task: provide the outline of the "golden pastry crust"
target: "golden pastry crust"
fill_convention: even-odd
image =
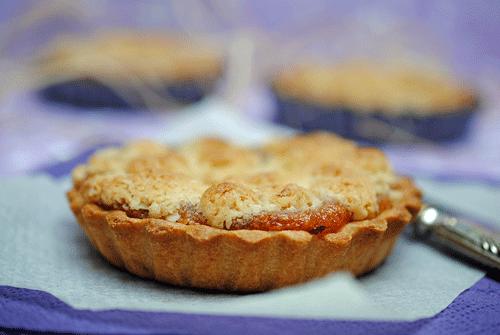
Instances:
[[[403,226],[409,222],[420,206],[420,194],[410,180],[395,176],[382,153],[375,149],[359,148],[352,143],[332,135],[319,133],[278,140],[260,148],[242,148],[220,140],[206,139],[174,149],[150,142],[140,142],[118,149],[111,149],[98,153],[85,165],[74,170],[74,187],[68,194],[71,207],[84,231],[97,249],[112,263],[140,276],[182,286],[238,291],[261,291],[306,281],[333,271],[345,270],[357,275],[370,271],[386,258]],[[333,201],[352,213],[351,220],[337,231],[318,234],[302,230],[286,230],[278,231],[245,229],[246,219],[276,213],[282,215],[314,211]],[[204,220],[185,219],[186,208],[192,211]],[[390,202],[389,206],[382,204],[381,199]]]
[[[222,59],[221,54],[201,41],[152,33],[145,34],[126,32],[111,32],[93,36],[92,38],[66,39],[58,41],[39,62],[41,73],[55,77],[70,77],[97,78],[105,82],[110,81],[124,81],[145,80],[155,85],[156,81],[182,81],[202,79],[216,79],[222,71]]]
[[[477,102],[476,94],[445,74],[431,71],[416,67],[404,66],[390,66],[386,64],[375,64],[364,62],[349,62],[337,65],[312,64],[296,66],[293,70],[283,72],[276,77],[273,83],[274,88],[278,94],[310,103],[317,104],[329,107],[336,106],[342,106],[354,108],[358,111],[393,113],[409,112],[421,114],[453,112],[474,106]]]

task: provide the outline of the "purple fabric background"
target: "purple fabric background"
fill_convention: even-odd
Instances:
[[[261,0],[251,1],[233,1],[231,6],[223,1],[207,0],[194,2],[151,0],[144,1],[124,0],[110,0],[94,1],[77,0],[71,1],[74,11],[81,9],[85,11],[85,15],[78,13],[72,18],[68,19],[56,14],[52,21],[38,25],[36,31],[27,32],[15,41],[16,50],[25,50],[29,46],[34,47],[33,42],[48,38],[61,31],[90,30],[102,29],[108,27],[130,27],[189,30],[195,32],[226,31],[242,28],[261,29],[271,33],[281,33],[295,39],[298,31],[312,31],[328,24],[332,26],[346,25],[349,21],[379,17],[379,21],[388,26],[395,24],[401,28],[418,29],[417,33],[437,41],[440,45],[432,45],[432,49],[442,49],[445,57],[455,65],[474,76],[478,71],[500,66],[500,44],[496,43],[500,26],[500,2],[495,0],[470,1],[464,0],[419,0],[401,1],[379,0],[312,0],[300,0],[290,3],[284,0],[272,1]],[[0,2],[0,24],[21,14],[39,2],[35,0],[8,0]],[[202,9],[202,14],[194,16],[193,4]],[[45,6],[56,1],[47,0]],[[27,42],[19,44],[23,39]]]
[[[49,294],[42,291],[23,289],[0,285],[0,328],[13,333],[20,333],[24,330],[46,332],[105,334],[254,334],[381,334],[406,334],[410,335],[427,334],[498,334],[500,327],[500,284],[490,278],[483,278],[471,288],[465,291],[450,304],[445,310],[433,317],[409,322],[383,322],[336,320],[322,320],[199,315],[190,314],[113,310],[95,311],[74,309]]]

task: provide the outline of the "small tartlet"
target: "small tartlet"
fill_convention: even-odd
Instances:
[[[167,102],[188,103],[198,101],[213,90],[223,71],[223,54],[213,45],[204,40],[180,35],[149,32],[142,32],[113,31],[85,37],[73,37],[59,40],[51,46],[43,56],[38,59],[37,65],[42,87],[38,93],[47,100],[86,107],[132,108],[149,107],[163,104]]]
[[[414,65],[403,65],[362,61],[350,61],[344,63],[334,64],[304,63],[283,70],[274,77],[271,84],[278,106],[276,120],[281,123],[307,131],[322,129],[336,132],[337,134],[353,139],[373,142],[446,141],[459,139],[466,134],[471,120],[480,105],[477,93],[458,79],[440,70]]]
[[[374,269],[389,255],[400,232],[421,207],[421,194],[410,179],[395,175],[382,152],[372,148],[359,148],[351,142],[330,134],[318,133],[275,140],[259,148],[241,147],[219,139],[201,139],[174,149],[154,142],[136,142],[121,148],[108,149],[94,155],[87,164],[77,167],[73,173],[73,188],[67,193],[71,208],[90,241],[109,262],[136,275],[179,286],[242,292],[263,291],[303,282],[337,271],[348,271],[358,276]]]

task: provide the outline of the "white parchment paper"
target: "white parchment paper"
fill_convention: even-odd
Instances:
[[[117,269],[110,265],[91,247],[68,208],[64,193],[69,187],[69,180],[54,180],[46,176],[30,177],[0,178],[0,285],[5,285],[44,290],[77,308],[103,309],[115,308],[201,313],[324,318],[385,319],[412,319],[434,315],[448,305],[460,292],[469,287],[483,276],[482,272],[420,243],[403,236],[399,241],[393,253],[379,269],[357,280],[346,274],[338,274],[306,284],[266,293],[243,295],[225,294],[178,288],[141,279]],[[200,133],[209,134],[221,134],[227,137],[236,137],[242,142],[253,143],[285,130],[249,124],[224,112],[217,113],[213,110],[202,115],[194,110],[165,132],[165,138],[170,142],[180,141]],[[456,207],[463,206],[469,213],[494,220],[498,217],[499,190],[478,185],[440,183],[424,180],[419,183],[436,198]],[[474,201],[467,196],[471,191],[474,196]]]

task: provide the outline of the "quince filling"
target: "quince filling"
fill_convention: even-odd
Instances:
[[[352,220],[352,213],[344,206],[335,202],[328,202],[316,209],[297,212],[281,212],[256,215],[247,220],[233,223],[230,228],[231,230],[238,229],[246,229],[272,231],[291,230],[299,230],[306,231],[312,234],[324,234],[337,232],[344,226]]]
[[[345,206],[335,201],[329,201],[317,208],[300,211],[288,211],[261,213],[247,218],[235,218],[226,230],[244,230],[281,231],[287,230],[305,231],[311,234],[320,236],[337,232],[350,222],[353,222],[353,213]],[[210,226],[209,221],[195,205],[191,204],[184,204],[179,210],[178,215],[172,220],[182,224],[197,225],[205,225]],[[125,206],[111,206],[99,204],[100,207],[110,210],[121,210],[125,212],[128,217],[141,219],[148,218],[148,210],[144,209],[140,210],[126,209]],[[383,196],[378,199],[379,212],[389,209],[392,205],[388,196]]]

